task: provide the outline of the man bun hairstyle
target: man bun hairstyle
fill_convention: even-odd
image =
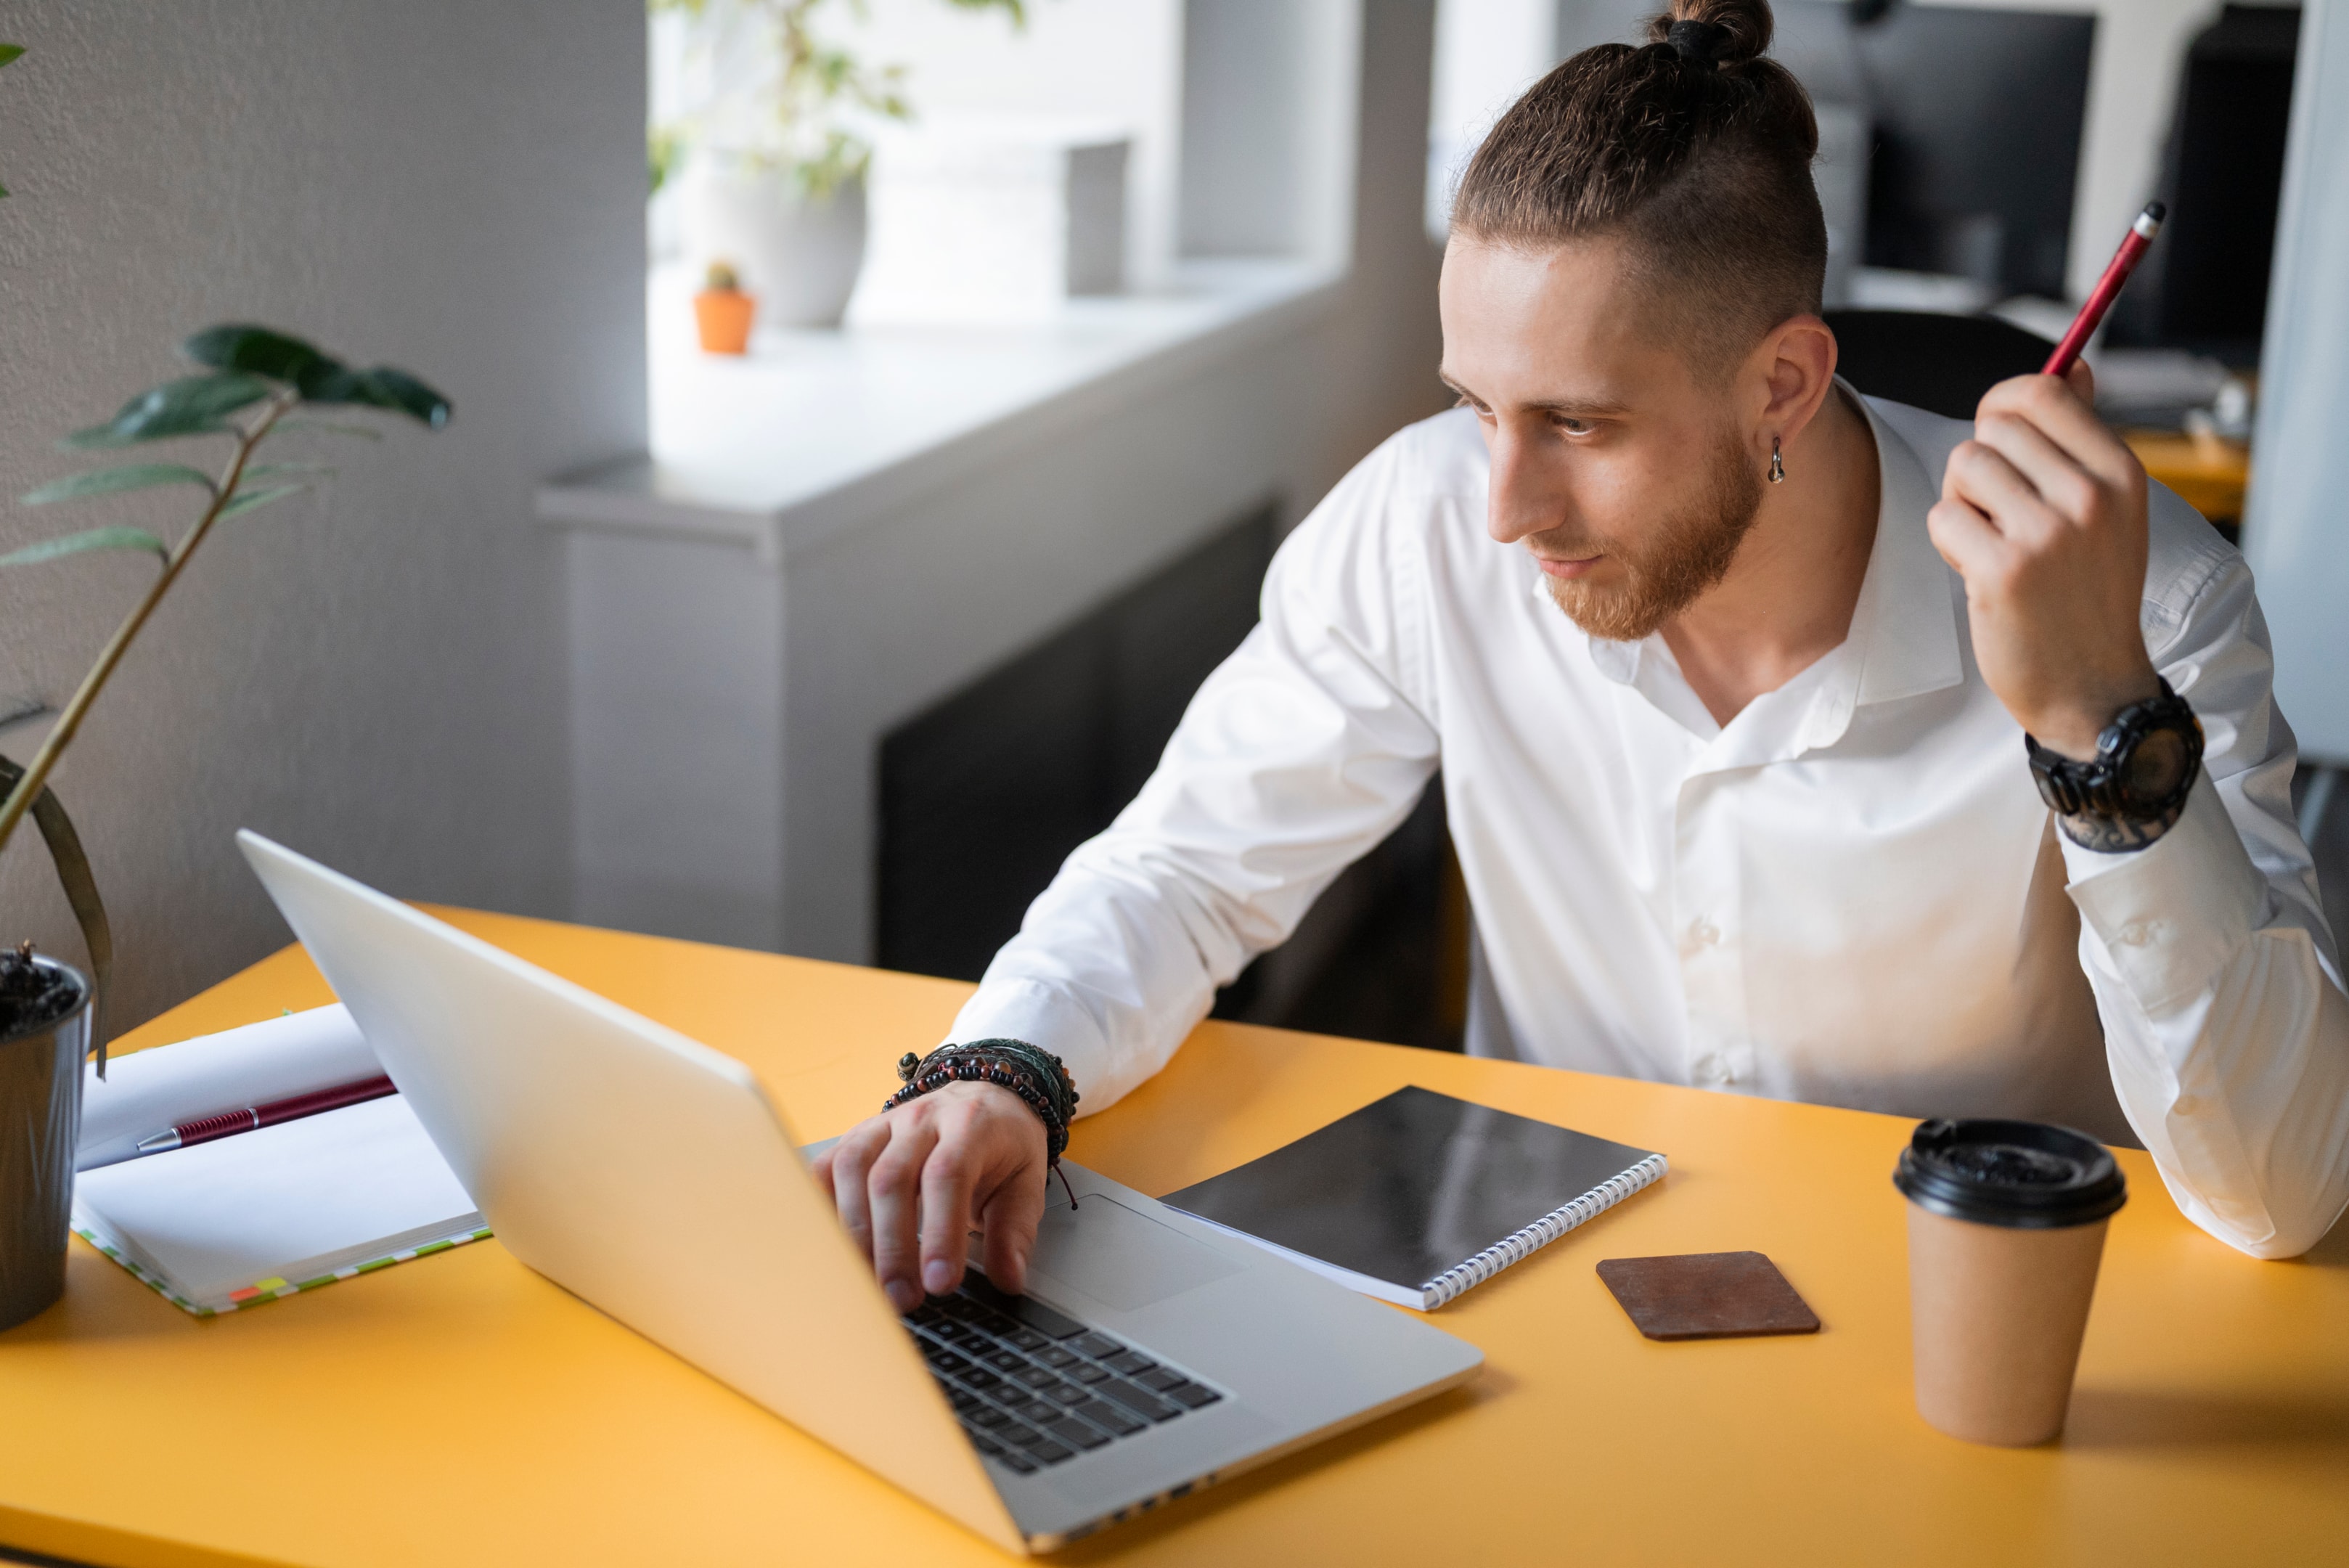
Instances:
[[[1795,315],[1819,311],[1826,255],[1826,227],[1809,168],[1817,150],[1817,125],[1806,91],[1786,68],[1764,57],[1775,27],[1767,0],[1677,0],[1647,24],[1647,45],[1601,44],[1570,57],[1537,83],[1496,123],[1461,176],[1450,225],[1455,238],[1542,252],[1573,241],[1621,237],[1638,286],[1702,373],[1726,377],[1770,328]]]

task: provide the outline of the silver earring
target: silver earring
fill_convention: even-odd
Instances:
[[[1774,436],[1772,455],[1768,473],[1768,481],[1773,484],[1785,483],[1785,475],[1780,448],[1780,439]]]

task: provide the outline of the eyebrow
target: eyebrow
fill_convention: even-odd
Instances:
[[[1621,415],[1629,410],[1625,405],[1602,400],[1552,399],[1535,401],[1523,406],[1532,410],[1574,417],[1607,417]],[[1450,375],[1439,369],[1438,377],[1444,385],[1464,397],[1482,404],[1485,400]]]

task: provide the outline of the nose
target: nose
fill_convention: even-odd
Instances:
[[[1567,514],[1566,498],[1560,478],[1543,460],[1537,444],[1514,435],[1504,422],[1492,431],[1489,442],[1490,468],[1487,527],[1490,537],[1506,545],[1557,526]]]

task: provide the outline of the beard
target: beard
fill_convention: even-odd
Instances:
[[[1602,588],[1582,580],[1545,577],[1545,584],[1558,607],[1588,635],[1604,640],[1635,642],[1648,638],[1723,577],[1759,512],[1763,483],[1736,436],[1725,431],[1709,456],[1706,482],[1695,496],[1635,542],[1607,541],[1602,548],[1621,570],[1620,581]],[[1526,543],[1543,556],[1581,559],[1599,551],[1599,542],[1563,528],[1529,536]]]

